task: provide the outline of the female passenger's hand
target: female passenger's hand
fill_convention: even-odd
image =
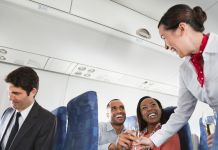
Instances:
[[[154,146],[153,142],[149,139],[151,138],[142,137],[140,137],[136,140],[137,141],[133,143],[134,146],[138,146],[139,145],[143,146],[143,148],[153,148]]]
[[[207,143],[209,148],[213,147],[212,146],[214,137],[214,133],[210,135],[207,137]]]

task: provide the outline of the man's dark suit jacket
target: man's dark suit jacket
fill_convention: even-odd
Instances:
[[[23,123],[14,140],[9,150],[52,150],[54,140],[56,131],[56,123],[57,125],[56,117],[50,112],[43,108],[35,101],[35,102],[27,117]],[[2,149],[1,146],[3,139],[11,121],[12,121],[13,114],[16,113],[14,109],[10,107],[4,113],[2,117],[2,119],[0,123],[0,150]]]

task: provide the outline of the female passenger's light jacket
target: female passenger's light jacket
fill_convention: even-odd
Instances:
[[[172,114],[170,118],[166,124],[150,138],[157,147],[161,146],[162,144],[184,126],[191,116],[195,108],[198,99],[199,100],[208,104],[211,108],[216,109],[218,104],[218,34],[210,33],[206,36],[210,36],[209,37],[208,41],[203,53],[204,65],[203,69],[204,77],[204,85],[202,89],[197,79],[197,74],[193,64],[190,60],[191,56],[186,56],[184,63],[180,67],[180,85],[178,102],[177,107],[174,114]]]

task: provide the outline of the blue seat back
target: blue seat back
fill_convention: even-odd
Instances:
[[[62,106],[63,107],[59,107],[52,111],[52,112],[57,118],[57,126],[55,138],[54,143],[53,149],[51,150],[62,150],[63,146],[64,146],[64,142],[66,137],[66,119],[67,121],[66,112],[66,107]]]
[[[216,119],[216,124],[214,136],[213,145],[211,149],[212,150],[218,150],[218,116]],[[217,109],[218,110],[218,106]],[[218,115],[218,111],[217,112]]]
[[[193,150],[193,146],[191,134],[189,123],[188,122],[176,133],[178,133],[180,140],[181,150]],[[171,107],[169,108],[165,108],[164,111],[165,116],[167,120],[169,119],[171,114],[175,112],[173,111],[177,108],[175,107]]]
[[[199,150],[209,150],[209,148],[207,144],[207,135],[205,130],[203,126],[202,119],[201,117],[199,121],[200,129],[200,137]]]
[[[98,148],[98,105],[96,92],[90,91],[85,93],[84,93],[73,99],[67,104],[67,109],[68,123],[67,134],[63,150],[97,150]]]

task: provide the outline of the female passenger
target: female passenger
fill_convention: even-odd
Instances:
[[[189,6],[180,4],[172,7],[167,11],[161,19],[158,26],[160,37],[164,40],[166,49],[169,49],[176,52],[179,56],[181,58],[185,57],[185,61],[180,67],[180,86],[178,104],[177,108],[168,121],[161,129],[156,132],[149,138],[145,138],[137,144],[143,144],[146,148],[150,148],[154,146],[160,147],[165,141],[171,137],[188,121],[192,114],[195,108],[198,99],[199,100],[208,104],[214,111],[216,117],[216,111],[218,103],[218,35],[211,33],[207,34],[203,34],[204,28],[204,23],[207,18],[206,13],[199,7],[194,7],[192,10]],[[213,134],[208,137],[208,146],[212,148],[213,138]]]
[[[146,138],[152,137],[152,135],[160,129],[161,129],[161,126],[166,123],[165,115],[164,115],[161,103],[156,99],[152,98],[148,96],[144,96],[146,97],[143,97],[139,100],[137,108],[137,116],[139,125],[140,135],[139,141],[141,137],[148,137]],[[155,145],[153,149],[154,150],[180,150],[180,142],[178,134],[176,133],[161,146],[158,149]],[[143,149],[143,146],[136,146],[137,150]],[[133,150],[135,150],[135,147],[133,147]]]

